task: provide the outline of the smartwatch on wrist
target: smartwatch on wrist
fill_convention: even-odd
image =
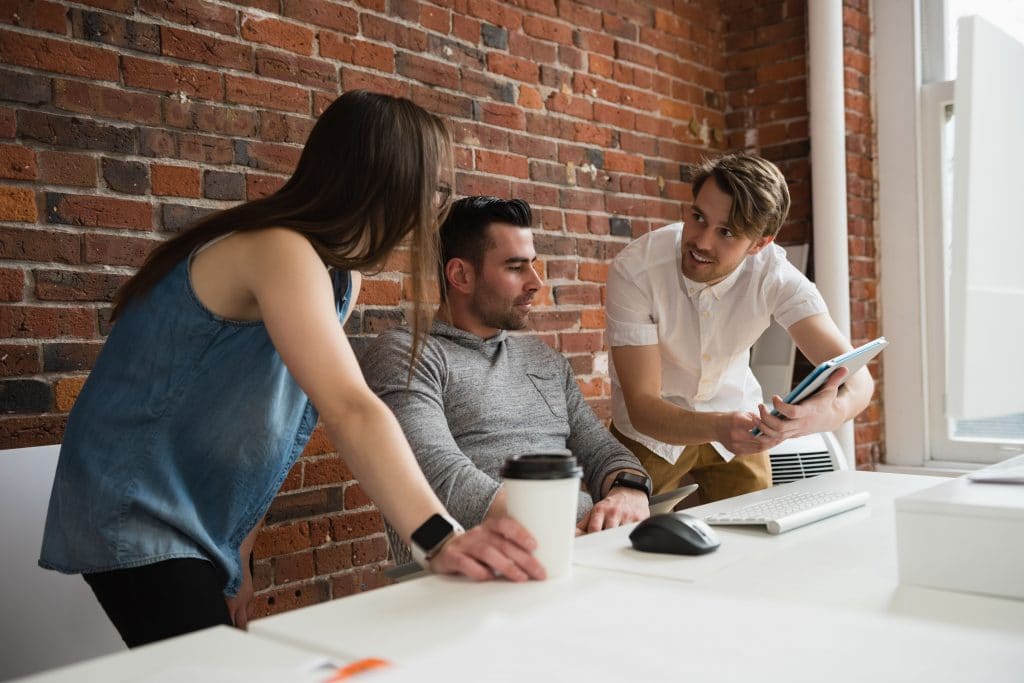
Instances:
[[[424,568],[428,568],[429,562],[433,557],[439,553],[446,542],[456,535],[464,531],[457,521],[445,514],[435,513],[429,518],[412,533],[410,549],[415,562]]]
[[[652,481],[649,476],[628,472],[621,472],[616,475],[608,491],[615,487],[620,487],[636,489],[643,491],[649,499],[652,494]]]

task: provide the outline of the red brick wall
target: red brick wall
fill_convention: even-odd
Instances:
[[[876,183],[875,148],[875,128],[872,110],[870,80],[871,69],[869,0],[844,0],[844,44],[848,218],[851,289],[851,334],[854,344],[864,343],[881,335],[878,295],[878,271],[875,211]],[[875,397],[869,407],[856,419],[855,426],[857,447],[856,460],[859,469],[872,469],[885,458],[884,417],[882,408],[883,356],[870,365],[876,381]]]
[[[778,238],[780,244],[807,243],[811,238],[810,169],[809,119],[807,101],[807,41],[806,8],[803,1],[782,1],[727,0],[722,3],[722,12],[726,21],[725,44],[725,84],[728,92],[727,143],[729,149],[755,152],[776,163],[788,179],[792,203],[789,217]]]
[[[783,238],[802,241],[810,237],[804,4],[800,2],[625,0],[369,0],[329,2],[325,0],[14,0],[0,6],[0,415],[0,448],[59,442],[66,416],[108,330],[110,297],[155,244],[207,212],[272,192],[289,174],[314,118],[341,90],[362,87],[403,95],[449,118],[456,134],[457,193],[521,196],[537,208],[536,243],[548,284],[533,322],[536,333],[568,356],[597,412],[607,417],[609,386],[604,372],[603,291],[608,262],[631,237],[678,218],[689,193],[683,166],[713,152],[754,147],[780,164],[793,184],[794,211]],[[387,551],[379,516],[319,430],[277,497],[257,546],[257,613],[271,613],[380,585]],[[399,319],[407,255],[397,252],[384,273],[367,282],[347,329],[357,347]],[[873,306],[873,291],[858,298]]]

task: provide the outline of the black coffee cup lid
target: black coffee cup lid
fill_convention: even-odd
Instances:
[[[582,477],[582,468],[578,465],[574,456],[563,454],[530,454],[513,456],[506,460],[501,472],[501,478],[525,480],[550,480],[555,479],[578,478]]]

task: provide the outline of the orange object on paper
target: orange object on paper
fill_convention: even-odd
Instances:
[[[349,664],[336,670],[333,675],[323,683],[334,683],[348,679],[363,672],[390,666],[390,662],[376,658],[366,658]]]

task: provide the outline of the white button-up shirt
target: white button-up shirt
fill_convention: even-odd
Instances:
[[[784,328],[828,309],[816,287],[786,259],[784,249],[773,243],[745,260],[724,280],[712,286],[691,281],[681,273],[681,222],[648,233],[628,245],[615,259],[609,271],[607,286],[607,336],[610,347],[658,345],[661,358],[662,398],[690,411],[756,411],[762,392],[749,367],[749,349],[775,318]],[[613,423],[619,430],[673,464],[679,458],[684,446],[666,444],[636,431],[630,421],[613,361],[611,369]]]

